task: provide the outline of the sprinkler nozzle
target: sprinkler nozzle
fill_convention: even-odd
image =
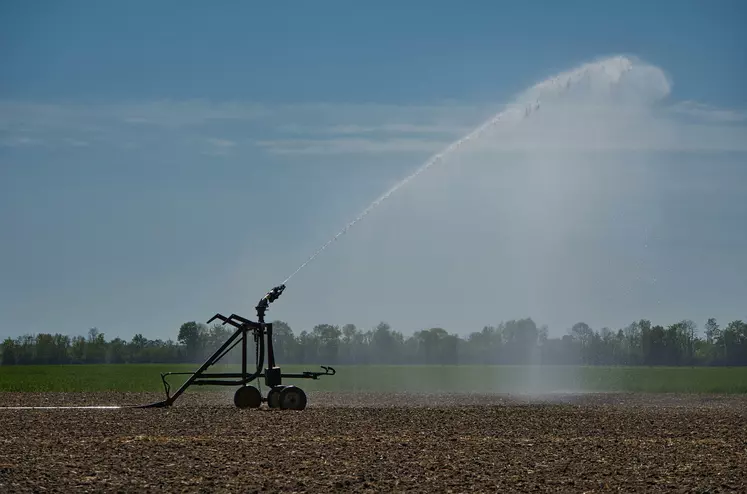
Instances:
[[[285,288],[285,285],[279,285],[268,292],[265,296],[265,297],[270,303],[274,301],[281,295]]]
[[[270,303],[274,302],[282,293],[285,288],[284,284],[276,287],[269,291],[259,302],[256,308],[258,313],[258,316],[262,322],[263,321],[264,315]]]

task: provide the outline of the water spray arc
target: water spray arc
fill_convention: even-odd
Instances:
[[[465,143],[478,138],[487,130],[502,122],[518,122],[529,117],[539,110],[543,98],[549,96],[558,96],[568,91],[581,82],[600,72],[608,79],[611,86],[619,83],[621,77],[633,68],[633,62],[626,57],[613,57],[602,61],[583,65],[575,70],[563,73],[537,84],[518,97],[516,102],[507,109],[497,114],[466,135],[452,143],[443,150],[433,156],[411,174],[403,179],[370,204],[366,209],[314,253],[283,281],[284,286],[299,272],[323,252],[330,245],[341,237],[396,191],[461,147]]]

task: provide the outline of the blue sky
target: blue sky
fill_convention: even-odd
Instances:
[[[0,337],[45,331],[81,334],[94,325],[110,336],[174,337],[182,321],[205,321],[215,312],[251,313],[257,298],[280,281],[386,189],[539,81],[598,58],[621,54],[634,56],[663,72],[670,83],[662,100],[631,116],[587,115],[572,105],[550,112],[512,137],[495,134],[405,187],[294,278],[270,315],[290,322],[297,332],[323,322],[369,327],[384,319],[406,333],[436,324],[463,334],[506,319],[531,316],[558,335],[577,321],[616,328],[643,316],[665,325],[687,317],[702,325],[707,317],[746,319],[747,170],[745,121],[747,76],[744,2],[502,2],[312,3],[270,6],[247,2],[6,2],[0,6],[0,251]],[[544,147],[548,142],[573,144],[562,153]],[[590,141],[588,133],[602,130],[605,137]]]

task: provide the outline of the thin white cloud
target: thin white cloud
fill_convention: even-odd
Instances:
[[[303,126],[294,124],[281,126],[278,130],[292,134],[341,135],[390,134],[437,134],[458,135],[471,131],[471,127],[464,125],[440,123],[427,124],[413,123],[382,123],[380,124],[363,125],[357,124],[344,124],[325,126]],[[366,118],[365,114],[360,117]]]
[[[569,104],[552,102],[545,104],[529,118],[516,123],[499,124],[464,149],[467,153],[521,151],[747,151],[747,126],[734,124],[737,120],[735,111],[727,122],[725,109],[691,112],[688,119],[681,118],[681,108],[677,105],[658,111],[647,107],[622,105],[617,103]],[[273,154],[297,154],[301,155],[414,152],[431,153],[442,150],[459,137],[467,135],[478,123],[471,127],[459,127],[459,132],[416,135],[407,132],[408,126],[401,126],[403,132],[382,133],[386,125],[376,127],[332,126],[324,129],[324,133],[308,134],[301,138],[289,138],[258,140],[255,144]],[[414,125],[410,128],[425,128]]]
[[[304,155],[436,152],[481,124],[506,105],[461,105],[450,102],[430,105],[410,105],[334,103],[270,104],[247,102],[215,102],[207,100],[123,102],[103,105],[83,104],[43,104],[31,102],[0,101],[0,143],[4,146],[22,147],[45,141],[65,143],[69,146],[103,144],[117,147],[184,146],[184,142],[197,142],[205,154],[224,156],[236,151],[240,142],[246,150],[249,144],[266,153]],[[622,65],[611,75],[605,71],[593,74],[594,82],[579,80],[576,93],[565,83],[558,86],[559,76],[534,87],[519,96],[518,101],[542,97],[541,109],[531,119],[512,129],[497,128],[479,139],[469,150],[612,150],[617,149],[684,150],[744,150],[747,145],[745,113],[736,109],[718,108],[691,101],[656,107],[650,104],[668,96],[669,82],[657,68],[648,66],[626,72]],[[200,144],[199,137],[229,130],[234,139],[212,138]],[[613,92],[607,84],[611,78],[618,83]],[[35,137],[17,137],[26,133]]]
[[[73,147],[86,147],[90,146],[90,142],[84,141],[77,139],[67,138],[63,140],[69,145]]]
[[[11,136],[0,138],[0,146],[5,147],[27,147],[40,146],[44,145],[44,141],[35,138],[31,138],[26,136],[21,136],[11,135]]]
[[[222,148],[230,148],[236,146],[236,142],[230,140],[218,138],[208,138],[206,141],[214,146]]]
[[[124,117],[123,121],[128,124],[148,124],[152,122],[143,117]]]
[[[470,147],[469,152],[524,151],[741,151],[747,151],[747,126],[727,124],[707,118],[699,118],[695,121],[689,121],[676,117],[670,109],[660,112],[647,109],[632,108],[612,104],[604,106],[545,105],[530,118],[516,125],[498,127],[483,136]]]
[[[670,108],[673,113],[695,117],[701,120],[712,122],[720,122],[724,123],[733,122],[744,122],[747,118],[746,112],[730,109],[724,109],[692,101],[685,101],[675,104]]]
[[[276,154],[321,155],[344,154],[377,153],[433,152],[447,144],[447,140],[391,138],[383,139],[353,138],[337,138],[335,139],[285,139],[256,141],[257,145],[271,153]]]
[[[232,151],[238,144],[234,141],[222,138],[207,138],[206,141],[208,148],[201,153],[210,156],[228,156],[232,154]]]
[[[23,125],[33,128],[74,128],[78,130],[95,130],[115,124],[148,125],[169,128],[174,128],[203,125],[217,121],[248,121],[266,117],[270,109],[265,105],[246,102],[238,103],[227,103],[197,100],[185,101],[155,101],[124,103],[98,104],[78,103],[74,104],[64,103],[59,104],[11,101],[0,101],[0,128],[13,128]]]
[[[204,100],[190,100],[186,101],[172,101],[140,102],[132,104],[118,104],[102,107],[100,112],[119,118],[123,122],[133,125],[148,125],[172,128],[207,125],[211,123],[225,121],[254,121],[268,116],[271,109],[265,105],[248,102],[215,102]]]
[[[335,127],[340,131],[358,131],[381,130],[416,132],[451,132],[455,126],[467,125],[490,112],[488,107],[445,103],[441,105],[399,105],[377,104],[321,103],[280,104],[275,105],[250,102],[217,102],[206,100],[188,100],[184,101],[162,101],[124,102],[107,104],[65,103],[56,104],[12,101],[0,101],[0,128],[15,128],[21,125],[32,127],[79,127],[85,123],[89,130],[94,122],[109,124],[116,122],[131,125],[148,125],[173,128],[206,125],[217,122],[259,122],[276,128],[290,130],[295,125],[297,131],[310,131]]]
[[[10,101],[0,102],[0,128],[16,133],[22,130],[51,137],[52,141],[72,146],[76,143],[99,144],[123,148],[176,145],[185,141],[193,142],[196,134],[230,129],[233,135],[245,135],[246,139],[233,140],[212,138],[200,152],[207,155],[228,155],[238,144],[255,142],[258,149],[277,154],[322,154],[394,152],[428,152],[468,131],[473,124],[488,114],[490,107],[449,104],[438,105],[415,105],[306,103],[302,104],[268,105],[248,102],[218,103],[202,100],[181,102],[163,101],[98,105],[72,104],[54,104]]]

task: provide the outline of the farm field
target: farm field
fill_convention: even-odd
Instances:
[[[335,366],[338,375],[292,382],[308,391],[379,392],[406,392],[428,393],[451,392],[518,394],[533,393],[591,392],[704,393],[747,393],[747,367],[672,367],[532,366]],[[0,367],[0,392],[50,391],[65,392],[99,391],[156,392],[163,390],[160,372],[191,372],[199,368],[199,364],[110,364],[102,365],[19,366]],[[283,366],[283,372],[318,371],[320,367],[311,364]],[[182,383],[187,376],[170,376],[169,381],[173,389]],[[210,371],[239,371],[237,366],[215,366]],[[205,388],[191,388],[189,392],[199,392]]]
[[[132,492],[656,492],[746,492],[747,483],[747,397],[736,395],[615,394],[558,395],[551,399],[472,394],[355,393],[318,391],[309,393],[310,405],[305,411],[239,410],[230,404],[230,393],[188,393],[171,409],[0,409],[0,492],[72,492],[103,491]],[[4,406],[89,405],[137,405],[161,399],[161,393],[104,392],[78,393],[0,393]]]
[[[66,366],[0,367],[0,492],[79,491],[160,492],[747,492],[747,368],[546,367],[506,366],[404,366],[336,367],[337,375],[314,380],[289,380],[308,392],[309,404],[305,411],[234,408],[232,399],[235,388],[192,387],[169,409],[143,409],[135,407],[164,399],[160,371],[194,371],[195,365],[86,365]],[[284,371],[317,370],[309,365],[284,367]],[[173,376],[172,391],[187,376]],[[99,406],[115,408],[80,408],[76,406]]]

